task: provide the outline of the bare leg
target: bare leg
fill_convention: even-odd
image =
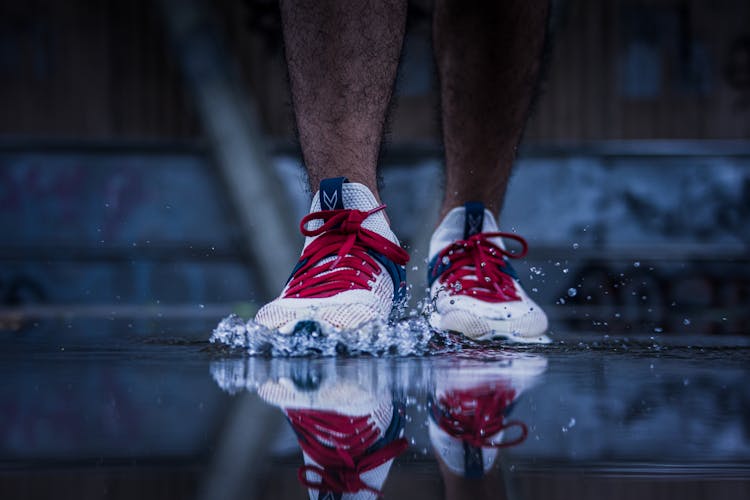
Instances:
[[[444,484],[446,500],[479,500],[484,499],[505,500],[508,498],[505,485],[504,478],[497,465],[493,465],[492,469],[482,478],[469,479],[458,476],[447,468],[441,459],[438,456],[438,462],[439,468]]]
[[[280,0],[286,52],[299,137],[312,191],[316,191],[321,178],[343,176],[367,186],[377,196],[377,162],[386,114],[391,95],[404,35],[406,16],[406,0],[393,0],[373,2],[365,0]]]
[[[440,81],[443,132],[446,156],[446,190],[441,213],[441,219],[450,209],[469,201],[480,201],[497,216],[501,208],[512,166],[532,100],[540,67],[549,7],[548,0],[505,0],[501,2],[462,2],[458,0],[437,0],[433,21],[435,54]]]

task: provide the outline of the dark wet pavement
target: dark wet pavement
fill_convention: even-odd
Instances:
[[[746,337],[652,336],[611,337],[586,333],[557,335],[550,346],[472,346],[428,357],[284,358],[247,357],[243,352],[208,343],[206,334],[180,335],[153,325],[122,324],[122,333],[98,336],[96,323],[60,322],[14,332],[2,331],[0,409],[0,498],[306,498],[300,479],[319,488],[360,489],[360,498],[374,498],[376,489],[387,498],[750,498],[750,343]],[[299,441],[328,432],[328,442],[355,444],[344,435],[361,431],[358,422],[375,427],[374,443],[367,443],[348,469],[319,446],[306,444],[307,464],[305,469]],[[324,429],[333,414],[347,416],[333,429]]]

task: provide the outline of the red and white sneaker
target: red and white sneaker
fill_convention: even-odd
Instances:
[[[363,500],[378,498],[394,459],[409,447],[404,436],[404,414],[402,406],[394,404],[390,395],[383,392],[372,392],[362,385],[347,379],[336,380],[320,379],[311,384],[309,376],[297,380],[293,377],[264,382],[258,389],[258,395],[266,401],[282,409],[295,433],[303,453],[304,463],[298,470],[298,480],[308,489],[311,500],[338,498]]]
[[[504,358],[484,363],[468,360],[441,369],[436,373],[435,394],[428,399],[429,415],[428,430],[434,452],[450,471],[459,476],[474,478],[483,476],[494,464],[499,449],[519,445],[527,438],[528,429],[525,423],[517,419],[511,419],[508,415],[521,394],[534,385],[546,370],[547,364],[545,357],[531,355],[510,355]]]
[[[524,291],[507,258],[522,258],[527,252],[527,242],[517,235],[499,232],[494,216],[479,202],[470,202],[449,212],[434,232],[430,242],[428,276],[431,297],[436,308],[430,317],[430,324],[435,328],[459,332],[475,340],[488,340],[502,338],[518,342],[533,343],[549,343],[549,338],[544,335],[548,327],[548,321],[545,313]],[[522,249],[518,254],[507,251],[501,238],[513,239],[522,245]]]
[[[387,320],[393,308],[401,303],[406,295],[405,266],[409,257],[390,228],[383,211],[385,205],[379,205],[367,186],[357,183],[349,183],[344,177],[321,180],[320,190],[315,194],[309,214],[302,219],[300,228],[306,239],[301,257],[280,296],[260,309],[255,318],[256,322],[285,334],[290,334],[300,330],[319,331],[325,334],[333,330],[350,330],[372,320]]]

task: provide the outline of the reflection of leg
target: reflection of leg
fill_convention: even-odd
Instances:
[[[434,43],[441,88],[443,130],[446,156],[446,190],[441,216],[445,216],[449,210],[471,200],[481,202],[495,215],[499,214],[516,150],[529,110],[539,71],[548,11],[548,0],[510,0],[499,2],[462,2],[455,0],[437,0],[434,17]]]
[[[455,474],[438,458],[441,475],[444,483],[446,500],[479,500],[484,499],[503,500],[507,498],[505,482],[501,470],[497,467],[495,467],[480,479],[468,479]]]
[[[323,178],[342,176],[365,185],[376,194],[376,165],[388,103],[390,99],[405,29],[406,4],[404,0],[373,2],[362,0],[282,0],[281,4],[287,59],[300,140],[311,188],[314,192]]]
[[[539,71],[549,0],[510,0],[499,2],[459,2],[455,0],[437,0],[434,18],[435,53],[440,79],[444,144],[446,155],[446,187],[441,214],[442,220],[433,234],[430,244],[430,293],[435,302],[435,312],[429,320],[435,328],[460,332],[473,339],[486,340],[505,338],[520,342],[548,343],[545,333],[548,325],[546,314],[526,294],[507,259],[525,255],[526,242],[520,237],[500,232],[496,219],[502,205],[515,154],[529,109]],[[517,255],[505,249],[502,238],[516,239],[524,249]]]

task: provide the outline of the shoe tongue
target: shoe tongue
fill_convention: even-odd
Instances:
[[[430,260],[440,251],[457,240],[466,239],[472,235],[483,232],[495,232],[499,230],[494,217],[484,206],[481,202],[468,202],[464,206],[455,208],[448,213],[435,230],[431,239],[429,249]],[[499,246],[505,248],[501,238],[491,238],[490,241]]]
[[[343,177],[323,179],[320,184],[320,188],[313,198],[310,211],[353,209],[364,211],[370,211],[380,206],[375,197],[365,185],[359,183],[349,182]],[[362,227],[378,234],[398,245],[398,240],[391,230],[383,210],[372,214],[362,223]],[[308,224],[308,229],[314,229],[320,226],[321,221],[313,221]],[[310,242],[312,238],[307,238],[306,245]]]
[[[320,183],[319,194],[319,203],[322,210],[339,210],[344,209],[343,184],[349,181],[344,177],[338,177],[336,178],[323,179]]]
[[[464,239],[468,239],[472,235],[482,232],[484,216],[484,205],[480,202],[467,202],[464,207],[465,211],[464,232]]]

